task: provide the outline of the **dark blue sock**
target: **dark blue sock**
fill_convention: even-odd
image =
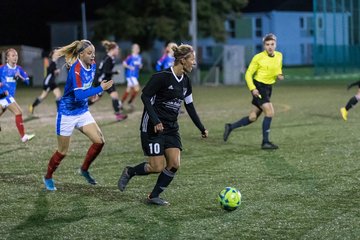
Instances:
[[[247,116],[245,117],[240,120],[236,122],[231,124],[231,128],[232,130],[236,128],[242,127],[251,124],[249,123],[253,123],[250,121],[248,116]]]
[[[158,178],[157,182],[154,188],[149,197],[152,198],[158,197],[166,188],[171,182],[173,179],[175,175],[177,169],[173,169],[169,170],[165,168],[160,174]]]
[[[144,162],[139,164],[134,167],[129,167],[128,170],[128,175],[129,173],[130,177],[132,177],[136,175],[147,175],[150,173],[146,172],[146,166],[147,162]]]
[[[264,117],[262,126],[263,136],[263,143],[265,142],[269,142],[270,124],[271,126],[272,117]]]

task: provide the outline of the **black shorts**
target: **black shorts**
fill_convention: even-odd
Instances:
[[[43,90],[48,92],[52,91],[56,88],[58,87],[58,86],[55,81],[51,81],[47,84],[44,84],[43,86]]]
[[[261,96],[261,98],[253,96],[252,103],[254,105],[260,109],[263,104],[266,103],[270,102],[270,100],[272,93],[272,85],[262,83],[255,80],[254,79],[254,84],[259,92],[259,93]]]
[[[141,132],[141,138],[142,148],[145,156],[159,156],[164,155],[164,153],[165,149],[170,148],[177,148],[181,150],[182,150],[181,138],[179,132],[175,132],[156,134],[144,132]]]

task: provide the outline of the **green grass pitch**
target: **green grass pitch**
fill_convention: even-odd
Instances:
[[[91,187],[75,172],[82,162],[91,141],[78,132],[74,133],[68,154],[54,175],[58,190],[54,193],[45,192],[42,181],[49,159],[56,148],[55,123],[55,106],[53,96],[49,96],[35,111],[36,119],[27,118],[27,107],[42,90],[22,88],[17,91],[17,99],[24,112],[25,126],[28,131],[36,134],[36,138],[27,144],[21,144],[16,128],[13,115],[7,112],[0,119],[2,130],[0,134],[0,206],[1,212],[0,239],[231,239],[358,239],[360,235],[360,162],[359,131],[360,105],[349,112],[349,119],[346,123],[340,118],[339,108],[344,105],[357,89],[346,90],[346,82],[327,81],[315,82],[289,82],[285,81],[274,86],[272,100],[275,110],[270,136],[272,141],[280,146],[279,150],[271,152],[260,150],[262,117],[252,125],[232,132],[227,143],[222,140],[224,124],[237,120],[249,113],[251,97],[246,87],[194,87],[194,101],[203,122],[210,134],[209,139],[201,139],[199,132],[185,113],[179,118],[183,147],[181,167],[170,187],[161,195],[172,204],[168,207],[147,206],[144,201],[155,183],[157,176],[135,177],[129,184],[125,192],[121,193],[117,188],[118,177],[125,166],[136,164],[144,160],[139,140],[139,124],[142,111],[142,106],[138,98],[136,111],[124,122],[116,123],[112,114],[111,102],[107,94],[90,110],[106,137],[106,145],[90,170],[100,184]],[[236,211],[228,212],[222,210],[216,200],[219,192],[226,186],[238,187],[242,195],[242,204]],[[125,89],[119,87],[120,94]]]

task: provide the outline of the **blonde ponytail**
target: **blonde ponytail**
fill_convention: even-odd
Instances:
[[[90,41],[86,40],[77,40],[71,43],[72,44],[67,45],[55,50],[54,53],[55,57],[59,57],[57,58],[64,56],[65,58],[65,64],[67,68],[70,68],[74,62],[75,62],[78,57],[78,56],[83,50],[92,45],[92,44]]]

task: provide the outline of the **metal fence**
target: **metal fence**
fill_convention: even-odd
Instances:
[[[319,75],[333,73],[349,73],[360,72],[360,0],[313,0],[314,18],[313,17],[314,35],[314,59],[315,73]]]

